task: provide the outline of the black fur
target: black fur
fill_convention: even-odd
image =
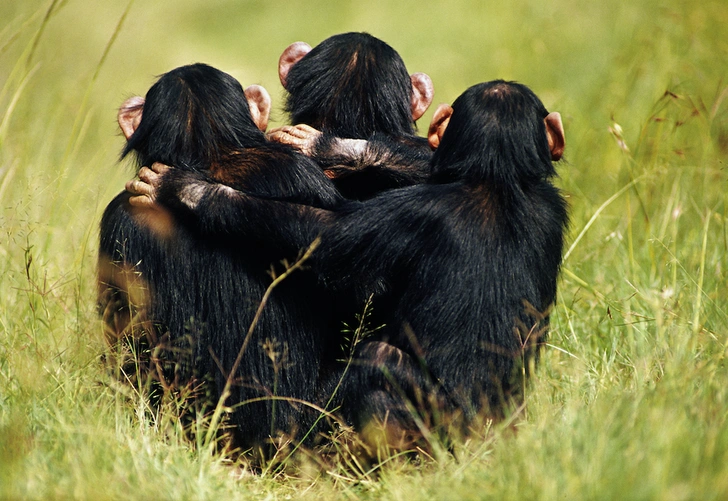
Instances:
[[[99,262],[100,306],[108,325],[112,344],[126,333],[129,292],[114,270],[129,268],[150,291],[150,302],[139,306],[148,322],[143,328],[154,357],[162,358],[167,382],[185,368],[175,384],[186,383],[190,376],[212,379],[211,391],[216,402],[265,290],[272,280],[268,273],[272,264],[281,272],[280,260],[297,256],[269,244],[222,246],[187,228],[175,218],[161,230],[144,222],[164,212],[135,209],[128,204],[129,193],[121,193],[109,204],[102,218]],[[135,153],[141,166],[160,161],[176,167],[175,172],[195,172],[209,179],[260,195],[330,209],[341,202],[340,194],[317,166],[285,145],[267,142],[252,120],[242,87],[230,76],[206,65],[198,64],[177,68],[162,76],[148,92],[141,122],[122,154]],[[238,444],[244,448],[262,446],[270,434],[304,432],[317,413],[297,404],[268,401],[236,406],[247,399],[277,395],[313,401],[318,391],[322,356],[327,340],[330,300],[316,284],[312,273],[299,270],[275,289],[245,352],[228,405],[235,408],[231,418]],[[279,358],[274,365],[263,345],[268,339]],[[278,224],[275,214],[261,215],[272,225]],[[179,348],[184,348],[190,356],[180,356]]]
[[[261,199],[244,192],[223,191],[198,176],[173,171],[162,179],[158,200],[166,206],[187,215],[199,231],[233,246],[258,242],[298,248],[320,232],[324,240],[313,264],[323,283],[333,290],[362,300],[372,293],[375,297],[374,308],[384,314],[388,324],[358,347],[359,362],[349,374],[343,387],[343,413],[361,430],[374,418],[388,421],[397,429],[416,436],[418,429],[405,403],[411,401],[426,423],[446,423],[448,415],[464,427],[477,416],[502,417],[508,403],[523,399],[523,379],[548,331],[549,309],[555,300],[567,215],[565,200],[549,180],[555,175],[543,120],[548,112],[527,86],[498,80],[473,86],[454,102],[452,119],[432,160],[433,177],[429,183],[386,192],[365,202],[350,202],[331,212],[303,206]],[[268,225],[259,215],[275,213],[280,224]],[[181,201],[180,193],[195,193],[193,205]]]

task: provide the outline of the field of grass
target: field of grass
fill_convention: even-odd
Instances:
[[[0,499],[151,499],[514,499],[728,499],[728,65],[728,3],[721,0],[653,0],[582,2],[575,0],[497,2],[493,0],[325,2],[182,0],[150,2],[55,0],[3,0],[0,11]],[[243,477],[223,456],[189,444],[171,416],[150,417],[142,399],[113,384],[99,360],[105,349],[95,307],[95,268],[100,212],[133,174],[129,166],[117,164],[123,141],[116,127],[116,107],[129,95],[144,94],[156,76],[176,66],[201,60],[229,72],[245,84],[262,83],[274,98],[273,126],[285,122],[275,64],[283,47],[298,39],[315,44],[333,33],[366,30],[399,50],[411,71],[427,71],[436,85],[436,102],[450,102],[471,84],[496,78],[514,79],[529,85],[551,110],[563,113],[568,143],[558,183],[570,199],[572,222],[549,342],[529,390],[527,411],[516,420],[516,434],[495,429],[449,456],[417,466],[394,460],[375,474],[335,468]],[[432,110],[419,122],[426,129]]]

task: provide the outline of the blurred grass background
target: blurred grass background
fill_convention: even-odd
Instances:
[[[4,0],[0,12],[0,499],[53,498],[400,499],[728,499],[727,283],[728,251],[726,190],[728,147],[728,6],[724,1],[653,0],[585,2],[572,0],[348,2],[212,1],[121,2],[108,0]],[[116,108],[127,96],[145,93],[155,76],[181,64],[202,61],[226,70],[244,84],[262,83],[274,98],[273,126],[285,122],[276,67],[281,50],[296,39],[315,44],[332,34],[353,30],[370,32],[398,49],[411,72],[424,71],[434,79],[437,102],[450,102],[473,83],[497,78],[514,79],[529,85],[552,111],[561,111],[566,125],[567,148],[558,183],[569,197],[573,220],[550,341],[531,387],[526,416],[518,421],[516,436],[496,430],[469,444],[454,457],[418,467],[392,462],[378,477],[336,469],[283,476],[239,477],[223,457],[203,453],[184,440],[173,420],[148,415],[141,400],[112,385],[98,359],[105,349],[94,305],[97,226],[102,210],[133,172],[116,161],[123,142],[116,125]],[[419,123],[425,131],[432,110]]]

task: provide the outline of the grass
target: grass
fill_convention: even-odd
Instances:
[[[728,495],[728,293],[727,163],[728,159],[728,5],[719,1],[554,2],[457,0],[449,2],[308,2],[305,7],[284,2],[129,2],[61,0],[10,0],[0,4],[0,284],[0,498],[339,499],[726,499]],[[376,476],[333,466],[327,472],[305,467],[294,473],[244,476],[221,455],[187,442],[172,412],[150,413],[143,398],[113,384],[98,360],[105,349],[94,305],[97,227],[102,209],[132,174],[128,167],[115,165],[123,142],[115,123],[115,108],[129,95],[145,93],[155,76],[181,64],[202,60],[230,72],[244,84],[261,83],[270,90],[276,104],[273,125],[284,122],[275,64],[282,48],[299,39],[315,44],[331,34],[349,30],[367,30],[400,50],[410,70],[430,73],[436,86],[436,101],[450,102],[470,84],[495,78],[516,79],[531,86],[551,110],[562,112],[567,130],[566,161],[561,164],[559,185],[570,198],[572,223],[551,336],[529,390],[527,410],[513,431],[497,428],[470,442],[454,455],[416,466],[399,460],[388,463]],[[419,122],[423,129],[432,110]]]

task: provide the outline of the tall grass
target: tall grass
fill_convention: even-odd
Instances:
[[[0,498],[177,498],[276,499],[293,497],[335,499],[725,499],[728,495],[728,376],[725,359],[728,346],[728,240],[726,190],[728,151],[728,5],[719,1],[578,2],[574,0],[497,2],[328,2],[314,0],[302,7],[278,0],[266,2],[81,2],[77,0],[10,0],[0,4],[0,248]],[[386,40],[401,52],[411,71],[428,71],[436,85],[436,101],[451,101],[470,84],[494,78],[516,79],[531,86],[551,110],[562,112],[567,130],[566,161],[559,166],[559,185],[569,197],[573,222],[549,341],[529,389],[526,409],[513,428],[488,430],[449,456],[417,465],[391,460],[375,475],[355,465],[246,476],[222,454],[189,443],[171,411],[151,412],[143,397],[112,383],[99,359],[105,348],[94,304],[97,225],[103,207],[133,173],[116,162],[122,143],[115,126],[115,108],[129,95],[145,92],[155,76],[180,64],[203,60],[233,74],[245,84],[262,83],[277,101],[273,124],[284,122],[275,66],[279,52],[299,38],[314,44],[333,33],[362,29]]]

